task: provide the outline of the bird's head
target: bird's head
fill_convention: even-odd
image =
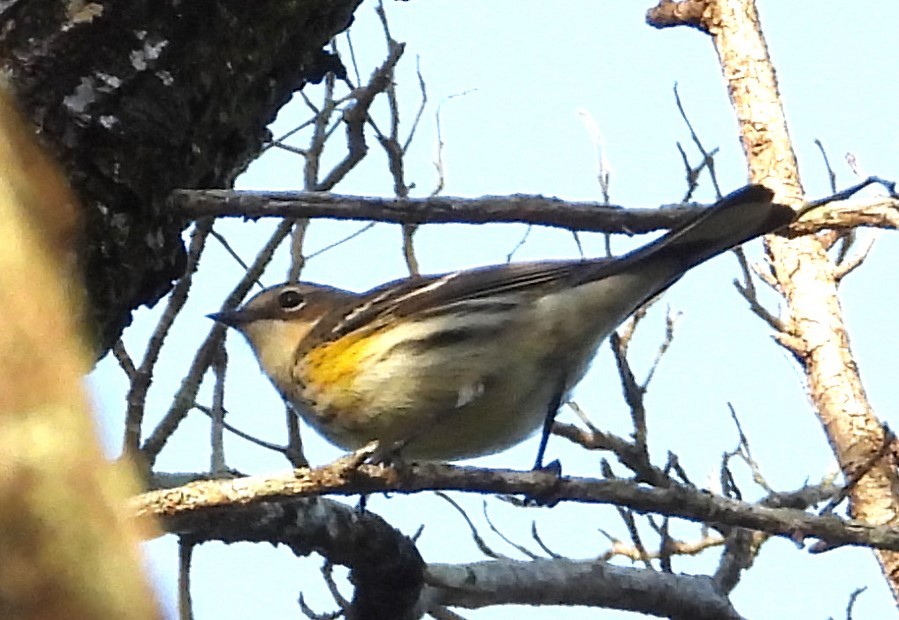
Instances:
[[[263,370],[282,391],[288,392],[294,381],[292,377],[298,347],[325,316],[354,295],[336,288],[306,283],[287,283],[264,289],[238,309],[221,311],[207,316],[212,319],[237,330],[245,336],[253,349]]]

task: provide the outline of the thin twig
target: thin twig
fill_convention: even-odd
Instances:
[[[344,613],[350,606],[350,601],[343,597],[333,575],[333,565],[330,561],[326,561],[322,567],[321,572],[325,582],[332,597]]]
[[[552,550],[543,540],[538,531],[536,521],[532,521],[531,526],[531,535],[536,544],[546,553],[548,557],[555,559],[564,559],[564,556]]]
[[[403,153],[406,154],[411,145],[413,138],[416,134],[417,129],[426,107],[428,101],[426,84],[424,80],[420,65],[420,57],[416,56],[416,73],[418,80],[421,98],[419,107],[415,115],[409,132],[402,148]]]
[[[112,352],[129,381],[133,381],[137,374],[137,370],[131,357],[128,353],[123,342],[120,338],[112,347]]]
[[[657,525],[651,515],[647,515],[647,519],[660,538],[659,549],[658,553],[661,571],[668,573],[672,573],[672,557],[675,553],[675,546],[674,541],[669,532],[670,518],[666,516],[663,518],[661,527]]]
[[[513,258],[519,249],[523,247],[531,233],[533,227],[529,225],[526,226],[524,234],[521,237],[507,254],[505,259],[507,263],[512,261]]]
[[[352,27],[346,31],[345,36],[350,54],[351,63],[356,79],[355,84],[361,84],[361,78],[359,69],[359,65],[356,58],[354,47],[352,41]]]
[[[648,463],[646,414],[643,399],[643,390],[637,383],[627,359],[627,340],[613,332],[610,341],[614,355],[624,397],[630,411],[634,429],[633,432],[634,444],[637,450],[643,455],[642,460]],[[635,325],[636,321],[630,324]]]
[[[152,381],[153,373],[163,345],[174,322],[187,300],[193,277],[213,225],[213,219],[201,219],[195,224],[187,252],[187,263],[184,274],[174,286],[166,302],[166,306],[149,340],[141,363],[132,376],[126,400],[125,430],[123,440],[123,453],[136,455],[140,447],[147,394]]]
[[[302,437],[299,424],[299,417],[290,404],[285,404],[285,415],[287,428],[288,440],[287,446],[284,449],[284,453],[288,460],[294,468],[309,467],[309,462],[304,453]]]
[[[785,324],[777,317],[766,309],[759,300],[758,295],[747,258],[742,248],[736,248],[734,252],[739,262],[743,276],[743,283],[736,279],[733,282],[734,286],[740,294],[747,302],[752,312],[766,323],[777,333],[783,333],[785,330]]]
[[[290,245],[290,250],[291,260],[287,275],[287,282],[295,282],[299,281],[301,272],[306,262],[306,258],[303,253],[303,248],[306,234],[309,227],[309,219],[300,219],[295,221],[291,234]]]
[[[355,231],[344,236],[336,241],[330,243],[304,257],[307,261],[312,259],[342,245],[359,236],[371,229],[376,225],[376,222],[369,222]]]
[[[829,181],[831,192],[834,193],[837,191],[836,187],[836,175],[830,163],[828,156],[821,140],[817,138],[813,141],[820,151],[825,166]]]
[[[665,334],[662,341],[657,349],[656,355],[644,380],[640,385],[640,389],[644,394],[647,390],[661,361],[669,349],[674,339],[674,332],[676,324],[681,315],[679,312],[672,314],[670,307],[666,309],[665,326]]]
[[[191,600],[190,573],[192,557],[192,553],[195,546],[194,543],[181,536],[178,542],[178,600],[179,620],[193,620],[192,602]]]
[[[440,194],[446,186],[446,167],[444,157],[444,153],[446,144],[443,137],[442,128],[441,114],[443,106],[453,99],[466,96],[469,94],[477,91],[477,89],[471,89],[452,94],[440,101],[435,112],[436,144],[434,166],[438,176],[436,185],[429,195],[430,198],[434,198]]]
[[[637,527],[633,512],[624,508],[616,506],[616,510],[623,521],[628,531],[639,559],[648,569],[652,569],[653,567],[650,555],[642,542],[642,538]]]
[[[857,588],[851,593],[847,604],[846,611],[846,620],[853,620],[853,613],[854,607],[860,595],[867,590],[867,586],[864,586]]]
[[[899,198],[899,193],[897,193],[897,182],[874,176],[869,176],[862,181],[854,185],[825,197],[807,202],[801,211],[800,216],[811,210],[830,203],[846,200],[863,189],[874,184],[880,185],[886,189],[890,198]]]
[[[237,436],[257,446],[279,453],[285,453],[286,449],[282,446],[259,439],[245,432],[223,420],[221,424],[224,429]],[[199,404],[195,404],[194,408],[202,412],[211,418],[215,416],[213,408]],[[226,409],[223,413],[227,414]]]
[[[485,501],[482,512],[490,530],[508,544],[529,559],[537,559],[539,555],[531,551],[522,545],[514,542],[495,526],[491,519],[487,510],[487,505]]]
[[[212,474],[216,475],[227,470],[224,449],[224,421],[225,413],[224,402],[225,376],[227,364],[227,352],[223,342],[212,363],[212,368],[214,376],[213,399],[210,430],[211,438],[211,455],[210,470]]]
[[[507,557],[491,548],[480,534],[477,529],[472,520],[462,506],[446,493],[436,490],[435,495],[448,503],[458,512],[465,522],[471,534],[472,539],[479,551],[489,558],[498,559]],[[486,502],[483,508],[486,514]]]
[[[194,405],[202,378],[212,361],[225,336],[225,326],[216,323],[198,349],[189,368],[172,400],[172,405],[148,438],[141,447],[142,455],[146,463],[151,466],[169,438],[174,432]],[[222,304],[222,309],[233,309],[244,298],[271,260],[277,248],[291,231],[292,221],[285,221],[280,223],[247,271]]]
[[[880,238],[879,230],[870,234],[862,248],[854,254],[851,258],[842,256],[845,252],[841,251],[841,257],[838,257],[838,264],[834,274],[835,281],[839,282],[863,264],[868,257],[875,244]],[[848,242],[846,246],[848,249]]]
[[[588,110],[579,107],[577,114],[581,120],[587,132],[594,150],[595,162],[597,174],[596,178],[600,186],[601,195],[605,204],[610,204],[610,186],[612,169],[608,159],[603,136],[598,124]]]
[[[705,149],[686,113],[679,94],[677,83],[673,88],[677,108],[682,118],[687,126],[693,141],[703,157],[703,161],[695,173],[696,177],[703,167],[707,167],[718,199],[723,196],[717,177],[714,165],[714,156],[717,152],[717,148],[710,152]],[[692,194],[692,189],[688,189],[688,196]],[[694,183],[693,187],[695,187],[695,178]]]
[[[768,483],[761,471],[760,467],[752,455],[749,442],[743,430],[740,420],[732,403],[728,402],[727,405],[733,422],[738,432],[738,445],[731,454],[740,456],[749,467],[753,477],[753,481],[760,487],[769,493],[774,493],[773,489]]]
[[[393,71],[404,51],[404,44],[399,43],[390,53],[384,63],[373,72],[367,85],[355,89],[352,94],[356,104],[344,109],[343,119],[346,129],[347,154],[315,188],[318,191],[325,191],[331,188],[346,176],[365,156],[368,150],[364,133],[364,126],[369,117],[369,110],[377,95],[386,91],[392,82]]]
[[[883,433],[881,445],[877,452],[868,456],[865,461],[852,469],[850,475],[847,477],[846,484],[838,490],[819,512],[819,515],[830,515],[837,506],[850,495],[852,491],[862,478],[869,473],[874,466],[890,452],[894,444],[897,440],[896,436],[890,428],[885,424],[883,424]]]
[[[248,265],[239,255],[223,235],[217,231],[213,230],[209,234],[220,243],[225,250],[245,272],[248,268]]]
[[[671,538],[665,553],[672,555],[695,556],[708,549],[724,545],[724,539],[718,534],[707,534],[697,541],[687,542]],[[610,537],[607,533],[601,532],[612,542],[612,546],[597,558],[602,561],[607,561],[617,556],[624,557],[636,562],[642,559],[639,550],[623,541]],[[651,552],[644,550],[649,560],[660,559],[660,552]]]
[[[435,605],[428,608],[427,613],[435,620],[466,620],[465,617],[444,606],[439,606]]]

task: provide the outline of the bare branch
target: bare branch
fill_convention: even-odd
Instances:
[[[717,177],[714,166],[714,157],[718,150],[717,147],[710,152],[705,149],[686,113],[679,94],[677,84],[673,87],[676,106],[690,133],[691,138],[703,157],[701,163],[696,168],[690,167],[687,163],[686,156],[679,144],[678,147],[684,157],[685,163],[688,167],[687,176],[688,188],[684,201],[689,200],[698,183],[698,178],[701,172],[704,168],[708,168],[713,185],[718,199],[723,196]]]
[[[843,257],[838,264],[836,271],[835,269],[834,277],[839,284],[842,280],[847,276],[863,264],[868,257],[879,237],[877,236],[871,236],[865,243],[863,247],[851,257]],[[845,253],[841,251],[841,256]]]
[[[257,438],[241,430],[227,422],[223,419],[221,423],[223,428],[240,438],[253,444],[265,449],[280,453],[285,453],[286,449],[280,446]],[[216,415],[213,408],[208,407],[198,404],[194,404],[196,409],[204,413],[212,419]],[[227,413],[224,409],[222,413]]]
[[[245,272],[249,268],[248,264],[242,259],[223,235],[217,231],[211,229],[210,235],[220,243],[225,250],[237,263]]]
[[[519,561],[505,560],[458,565],[430,564],[427,570],[428,587],[426,597],[437,604],[476,608],[492,605],[514,604],[533,605],[554,605],[561,601],[569,605],[585,605],[638,612],[673,618],[690,618],[694,620],[737,620],[741,617],[708,577],[681,575],[617,566],[603,562],[587,561],[545,560]]]
[[[665,205],[661,208],[631,209],[594,202],[572,202],[536,195],[486,196],[474,199],[453,197],[409,198],[402,200],[378,197],[340,195],[321,192],[274,192],[215,190],[179,190],[170,197],[172,207],[188,218],[208,217],[236,217],[252,219],[263,217],[351,219],[413,224],[461,222],[466,223],[507,222],[526,223],[589,231],[629,234],[636,234],[671,228],[697,216],[704,208],[699,206]]]
[[[665,324],[665,333],[662,341],[659,345],[657,349],[656,355],[644,380],[640,386],[642,391],[646,392],[663,358],[669,349],[673,341],[675,327],[681,315],[680,313],[676,313],[672,314],[670,307],[666,309]]]
[[[853,620],[853,610],[859,596],[867,590],[867,586],[866,586],[855,589],[850,595],[846,610],[846,620]]]
[[[123,342],[120,338],[112,347],[112,352],[129,381],[133,381],[137,374],[137,370],[131,357],[128,353]]]
[[[191,599],[190,574],[192,555],[195,544],[184,537],[180,537],[178,545],[178,556],[179,560],[178,573],[178,600],[179,620],[193,620],[193,611]]]
[[[381,492],[413,493],[425,490],[451,490],[495,494],[523,495],[529,497],[551,497],[560,501],[619,505],[640,512],[651,512],[724,527],[731,526],[759,530],[798,542],[808,538],[819,538],[833,545],[861,545],[899,551],[899,529],[829,515],[818,516],[793,508],[773,508],[722,497],[669,480],[667,488],[653,488],[632,481],[568,477],[559,478],[556,474],[540,471],[523,472],[473,468],[437,463],[407,464],[400,470],[382,465],[359,465],[360,457],[352,454],[324,467],[310,470],[300,469],[278,476],[194,482],[178,488],[148,492],[133,499],[130,507],[138,517],[156,515],[166,529],[195,512],[199,518],[218,508],[231,505],[250,506],[263,502],[325,493],[347,495]],[[793,497],[781,493],[778,498]]]
[[[187,301],[194,273],[197,269],[208,235],[212,232],[213,219],[200,219],[194,227],[188,251],[188,262],[184,274],[175,285],[166,302],[166,306],[149,340],[140,366],[135,370],[126,399],[125,433],[123,440],[123,452],[136,455],[140,447],[142,428],[147,395],[152,381],[153,373],[164,343],[175,320]]]
[[[649,554],[643,543],[642,538],[637,527],[633,512],[617,506],[616,507],[617,512],[624,523],[636,551],[638,559],[644,564],[647,569],[653,569]]]
[[[704,12],[709,4],[703,0],[660,0],[658,5],[648,10],[646,16],[646,21],[648,25],[659,29],[680,26],[689,26],[707,32],[702,20]]]
[[[814,141],[820,152],[827,172],[832,194],[837,192],[836,179],[836,175],[831,165],[825,149],[820,139],[816,138]]]
[[[725,544],[725,548],[715,572],[713,578],[720,591],[728,593],[734,589],[745,571],[751,567],[760,549],[762,542],[768,538],[766,534],[735,527],[728,535]]]
[[[412,123],[409,133],[403,145],[402,150],[404,154],[408,151],[419,124],[422,117],[428,101],[426,85],[421,71],[420,62],[420,58],[416,56],[416,73],[418,80],[421,96],[420,104]]]
[[[858,464],[854,471],[848,471],[843,473],[847,478],[846,485],[839,490],[827,504],[823,507],[819,513],[823,515],[831,514],[836,507],[843,501],[849,497],[853,489],[863,477],[870,473],[872,469],[880,460],[885,458],[894,447],[897,440],[896,436],[889,427],[884,424],[882,440],[882,445],[878,451],[868,456],[864,462]]]
[[[522,248],[527,241],[533,229],[533,227],[529,225],[526,228],[524,233],[509,252],[506,255],[506,263],[511,262],[518,250]]]
[[[732,403],[728,403],[728,409],[735,426],[738,433],[738,446],[729,454],[734,455],[739,455],[749,467],[753,477],[753,481],[760,487],[769,493],[774,493],[773,489],[767,482],[757,462],[752,455],[749,441],[744,432],[740,420]]]
[[[142,455],[146,463],[151,466],[169,438],[193,406],[202,380],[225,336],[225,326],[217,324],[212,328],[204,341],[199,347],[189,368],[178,390],[173,397],[169,410],[141,447]],[[288,220],[279,225],[248,270],[223,303],[224,310],[234,308],[246,295],[252,286],[257,281],[279,245],[285,239],[292,229],[292,221]]]
[[[708,549],[724,545],[724,539],[718,534],[708,534],[695,541],[682,541],[675,539],[671,539],[667,551],[669,555],[675,555],[696,556]],[[612,547],[599,557],[603,560],[609,560],[616,556],[625,557],[635,562],[640,560],[644,557],[657,560],[660,556],[660,552],[647,552],[644,548],[642,552],[635,547],[617,539],[613,539]]]
[[[347,610],[349,618],[394,618],[398,620],[419,618],[415,612],[424,579],[424,563],[411,540],[395,530],[379,517],[369,512],[360,512],[352,507],[322,498],[294,499],[290,501],[257,503],[240,506],[222,506],[205,514],[183,515],[167,522],[173,532],[189,537],[193,543],[216,540],[228,543],[241,541],[282,543],[300,557],[317,551],[332,563],[350,567],[352,581],[356,587],[354,597]]]
[[[381,221],[408,224],[513,222],[534,224],[576,230],[628,234],[636,234],[671,228],[696,216],[703,207],[682,205],[667,205],[654,209],[634,209],[594,202],[569,202],[537,195],[486,196],[476,199],[452,197],[408,198],[401,200],[378,197],[352,196],[313,192],[273,192],[218,190],[176,190],[170,197],[170,206],[189,219],[204,217],[237,217],[253,219],[261,217],[322,218]],[[861,226],[892,229],[899,229],[899,197],[881,197],[865,201],[829,202],[825,199],[813,201],[790,229],[799,234],[813,233],[825,228],[843,230]]]
[[[514,542],[499,529],[492,521],[487,510],[486,501],[483,506],[483,515],[491,531],[503,540],[507,544],[521,553],[526,557],[531,559],[535,559],[539,556],[522,545]]]
[[[461,515],[469,530],[477,548],[486,556],[493,559],[505,557],[491,548],[479,533],[472,520],[461,506],[447,494],[439,491],[434,494],[448,503]],[[484,508],[486,515],[486,505]]]
[[[531,529],[531,534],[533,539],[549,558],[563,559],[565,557],[552,550],[542,539],[537,528],[536,522],[532,520]]]
[[[393,71],[404,50],[404,44],[397,44],[395,48],[390,52],[387,59],[372,74],[367,85],[356,89],[353,93],[355,104],[344,111],[343,118],[346,128],[348,152],[344,159],[335,166],[325,179],[316,185],[315,189],[322,190],[333,188],[360,161],[364,158],[368,150],[364,134],[364,125],[368,118],[369,110],[376,96],[386,90],[392,82]]]
[[[734,251],[739,262],[743,276],[743,283],[735,279],[733,283],[735,287],[740,294],[747,302],[752,312],[766,323],[774,330],[779,333],[784,332],[785,327],[782,321],[764,307],[758,297],[757,291],[752,276],[752,272],[744,251],[740,248],[736,248]]]
[[[610,186],[612,170],[608,158],[602,133],[598,124],[588,110],[580,108],[577,113],[587,131],[593,147],[598,180],[604,204],[610,204]]]
[[[225,383],[225,375],[227,364],[227,352],[223,342],[213,359],[212,368],[214,377],[213,396],[213,402],[211,410],[210,441],[211,448],[210,471],[215,475],[227,471],[224,449],[224,422],[225,410],[224,405]]]
[[[309,462],[304,453],[302,437],[299,424],[299,417],[290,404],[285,404],[285,416],[287,428],[288,440],[288,444],[284,449],[284,453],[291,465],[296,468],[309,467]]]
[[[613,434],[602,431],[595,427],[589,430],[584,430],[572,425],[556,422],[553,427],[553,434],[563,437],[585,448],[592,450],[607,450],[613,452],[620,462],[636,474],[638,480],[659,487],[667,487],[670,480],[666,472],[651,464],[648,460],[647,454],[635,444]]]

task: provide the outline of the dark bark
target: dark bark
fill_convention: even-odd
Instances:
[[[341,71],[340,60],[321,49],[336,34],[347,27],[360,0],[256,0],[211,0],[193,3],[176,0],[133,0],[126,2],[61,3],[54,0],[13,0],[0,7],[0,62],[23,108],[38,128],[50,150],[61,161],[84,207],[86,228],[80,257],[90,302],[87,321],[100,355],[107,350],[130,321],[132,311],[143,304],[151,305],[167,292],[184,267],[184,250],[180,235],[184,222],[166,209],[166,197],[175,188],[227,188],[258,152],[269,136],[266,127],[294,91],[332,70]]]
[[[297,498],[289,501],[264,502],[250,506],[235,505],[216,509],[204,514],[162,520],[161,524],[166,531],[179,534],[188,542],[195,543],[217,540],[227,543],[240,542],[265,542],[287,545],[298,557],[317,552],[331,563],[348,567],[355,590],[353,599],[343,611],[347,620],[409,620],[420,617],[417,605],[424,583],[425,565],[413,541],[373,513],[361,510],[324,498]]]

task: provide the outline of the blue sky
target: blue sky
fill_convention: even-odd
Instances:
[[[699,161],[674,103],[673,84],[706,148],[720,147],[717,168],[725,192],[746,182],[746,169],[714,51],[704,35],[688,29],[653,30],[643,23],[649,3],[627,2],[502,0],[467,2],[386,2],[393,37],[408,44],[397,77],[406,129],[418,104],[416,56],[427,84],[429,103],[406,163],[413,196],[428,195],[435,185],[435,108],[441,105],[447,195],[537,193],[571,199],[600,200],[593,147],[576,111],[587,110],[601,130],[612,171],[611,198],[614,203],[646,207],[678,201],[686,189],[677,140]],[[680,313],[674,342],[647,394],[651,452],[660,461],[672,449],[695,481],[715,478],[721,453],[737,445],[726,404],[735,406],[761,468],[776,489],[789,490],[834,471],[832,453],[808,403],[798,367],[774,342],[729,283],[739,274],[734,256],[722,256],[688,274],[653,308],[633,346],[632,362],[639,376],[647,370],[663,332],[665,307]],[[851,151],[867,174],[899,177],[895,24],[899,22],[899,5],[880,2],[841,3],[825,0],[812,4],[769,0],[758,2],[807,192],[816,198],[829,190],[815,138],[823,141],[843,187],[856,181],[842,158]],[[770,541],[732,597],[739,611],[749,617],[842,618],[851,591],[867,585],[856,606],[856,618],[888,617],[894,604],[871,553],[848,548],[813,557],[786,540]],[[197,618],[295,617],[298,591],[320,612],[334,608],[315,573],[320,563],[262,545],[207,545],[194,552],[194,600]],[[899,258],[895,232],[881,234],[867,263],[843,282],[841,300],[866,390],[881,420],[890,422],[897,405],[893,356],[898,344],[894,317],[899,295],[894,266]],[[213,242],[203,259],[194,292],[163,354],[150,397],[150,412],[161,415],[208,323],[203,315],[218,308],[226,292],[241,276],[240,268]],[[527,545],[532,519],[552,549],[579,559],[601,554],[608,545],[598,529],[627,536],[612,507],[559,506],[551,510],[521,510],[488,500],[490,518],[515,540]],[[405,274],[398,227],[381,223],[363,235],[310,260],[302,278],[360,290]],[[445,562],[482,560],[457,513],[431,493],[408,497],[373,498],[371,508],[410,535],[425,523],[420,547],[427,561]],[[524,233],[524,226],[425,226],[415,237],[422,271],[435,272],[503,261]],[[281,403],[240,338],[231,337],[228,393],[229,422],[270,441],[284,440]],[[607,346],[574,396],[600,427],[627,434],[630,425]],[[208,422],[199,412],[189,418],[160,457],[161,469],[199,471],[209,467]],[[118,444],[126,385],[113,360],[102,362],[90,381],[110,447]],[[302,161],[295,155],[273,149],[250,167],[237,186],[255,189],[299,189],[302,183]],[[360,7],[351,35],[363,77],[384,57],[384,43],[371,1]],[[371,156],[336,191],[391,196],[392,184],[377,143],[370,139]],[[579,256],[569,232],[535,229],[514,259]],[[229,465],[253,475],[285,469],[284,460],[233,437],[227,443]],[[172,609],[176,576],[175,541],[164,539],[147,545],[160,590]],[[245,258],[251,258],[274,221],[250,223],[234,220],[216,225]],[[574,450],[557,438],[549,448],[571,474],[595,474],[599,456]],[[362,224],[315,221],[308,236],[307,255],[358,229]],[[528,468],[537,442],[532,441],[476,465]],[[125,341],[133,355],[140,353],[158,311],[141,310]],[[275,135],[306,119],[303,103],[295,100],[275,121]],[[321,465],[340,453],[306,432],[308,458]],[[710,572],[717,555],[675,561],[675,570],[690,573]],[[572,608],[565,618],[628,618],[631,614]],[[288,259],[284,251],[263,279],[269,285],[283,280]],[[484,529],[481,497],[459,498]],[[521,608],[514,613],[522,618],[553,618],[557,610]],[[602,237],[581,235],[586,254],[602,254]],[[462,613],[468,618],[507,618],[508,608]],[[758,497],[745,470],[737,474],[747,497]],[[620,253],[646,240],[614,239],[613,249]],[[710,203],[715,197],[706,177],[697,198]],[[698,537],[697,527],[682,525],[675,532],[686,539]],[[517,558],[516,552],[493,536],[496,548]],[[746,246],[751,257],[761,257],[759,242]],[[343,154],[337,147],[326,155],[332,163]],[[765,295],[772,309],[778,298]],[[862,240],[876,233],[859,231]]]

